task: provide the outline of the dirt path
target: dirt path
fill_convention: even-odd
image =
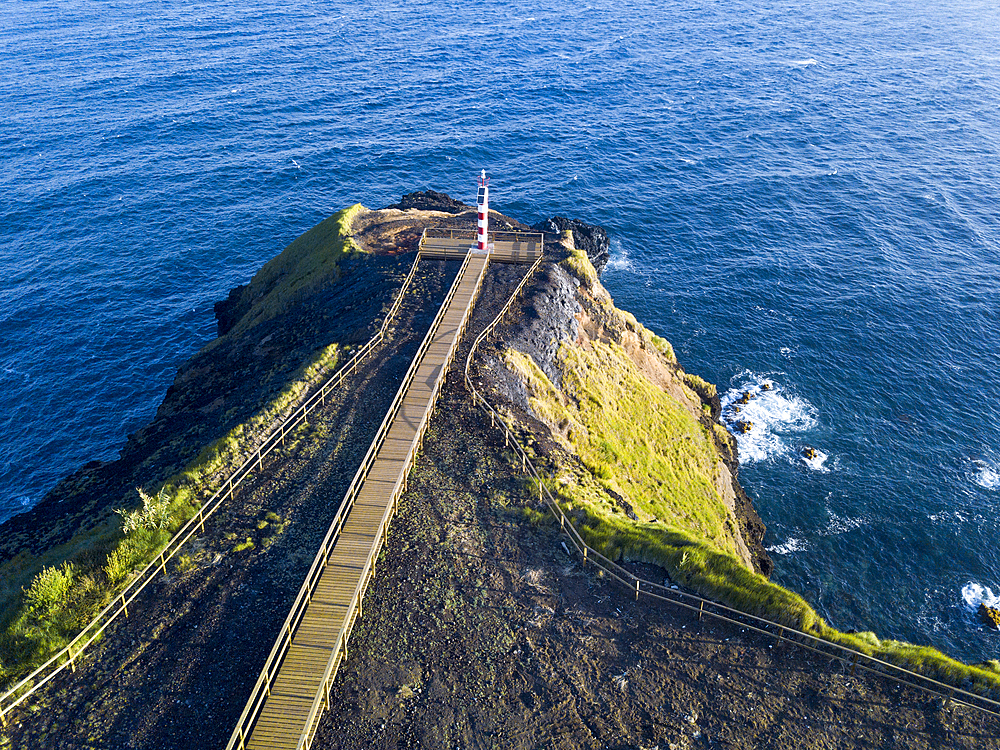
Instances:
[[[563,550],[558,533],[524,502],[532,494],[486,420],[471,408],[458,371],[465,354],[457,360],[383,554],[361,619],[316,738],[316,748],[674,748],[1000,748],[1000,722],[971,710],[944,707],[939,700],[880,679],[849,676],[847,667],[732,626],[722,626],[665,606],[640,603],[580,565]],[[488,303],[475,314],[468,339],[495,313]]]
[[[844,748],[999,748],[1000,722],[876,679],[850,677],[842,666],[730,626],[719,626],[665,606],[640,603],[580,566],[562,547],[557,532],[524,499],[533,495],[478,411],[472,410],[459,373],[469,342],[496,312],[525,269],[499,266],[491,270],[389,537],[365,606],[316,739],[315,748]],[[58,680],[12,737],[12,748],[222,748],[324,532],[430,317],[408,306],[397,338],[360,373],[347,397],[332,405],[266,482],[244,493],[203,539],[193,556],[170,574],[128,623],[122,623],[77,673]],[[439,299],[455,268],[421,280]],[[234,553],[233,546],[249,537],[254,547]],[[257,528],[271,510],[283,519]]]
[[[129,619],[115,624],[99,647],[85,658],[75,674],[62,674],[33,701],[28,716],[14,717],[21,724],[10,731],[11,747],[66,748],[223,748],[321,540],[458,267],[458,262],[423,261],[388,340],[351,378],[340,397],[329,400],[285,455],[267,467],[263,478],[252,483],[207,524],[206,532],[138,602]]]

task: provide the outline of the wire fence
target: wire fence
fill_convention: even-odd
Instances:
[[[305,422],[312,411],[323,405],[330,392],[344,382],[384,339],[392,320],[399,311],[403,298],[414,278],[420,258],[419,252],[379,329],[371,339],[362,346],[316,390],[296,407],[290,415],[275,425],[262,441],[252,450],[242,464],[229,475],[214,494],[199,507],[197,511],[165,544],[147,565],[66,646],[0,696],[0,725],[6,726],[8,714],[67,668],[73,671],[81,654],[97,640],[115,620],[123,616],[127,618],[129,606],[160,573],[165,573],[166,565],[196,533],[203,532],[205,521],[234,496],[237,489],[255,470],[262,473],[265,458],[284,444],[287,436]],[[312,389],[322,376],[321,372],[307,385]]]
[[[963,705],[1000,717],[1000,702],[943,682],[843,645],[833,643],[809,633],[757,616],[749,614],[703,597],[640,578],[589,546],[549,490],[542,475],[535,466],[503,416],[476,387],[470,375],[472,361],[481,343],[491,336],[541,263],[540,257],[531,267],[507,303],[496,317],[478,336],[470,349],[464,368],[464,379],[474,404],[489,414],[491,426],[503,433],[506,447],[512,448],[520,458],[522,471],[528,473],[538,485],[539,501],[545,505],[559,523],[560,532],[567,536],[585,567],[591,564],[633,594],[637,600],[641,597],[671,604],[697,614],[699,621],[705,616],[775,639],[775,645],[786,641],[845,665],[853,676],[858,669],[884,677],[897,683],[941,697],[946,703]]]

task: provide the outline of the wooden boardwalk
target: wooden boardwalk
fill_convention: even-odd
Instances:
[[[466,239],[464,262],[436,318],[417,353],[389,411],[338,512],[229,743],[228,747],[276,750],[309,748],[323,710],[328,706],[330,687],[342,659],[346,657],[348,637],[361,610],[364,593],[374,573],[374,565],[442,386],[491,259],[515,263],[526,252],[527,242],[512,252],[490,255],[469,251]],[[543,237],[535,235],[539,253]],[[429,257],[443,257],[431,251]]]
[[[543,249],[543,237],[542,233],[517,232],[490,232],[489,237],[489,244],[491,248],[491,259],[495,262],[522,263],[531,263],[541,256]],[[420,252],[422,257],[452,259],[463,258],[476,241],[476,232],[467,230],[425,229],[420,242]]]

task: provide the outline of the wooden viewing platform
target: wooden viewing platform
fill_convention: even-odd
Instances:
[[[489,232],[488,239],[491,259],[497,262],[518,263],[532,263],[543,254],[544,238],[543,233],[521,232]],[[421,257],[433,258],[457,259],[465,257],[477,240],[476,231],[469,230],[428,228],[424,230],[419,245]]]
[[[425,230],[420,257],[465,259],[356,475],[303,584],[227,747],[277,750],[309,748],[323,710],[328,706],[330,686],[347,651],[347,641],[357,617],[389,524],[429,422],[430,417],[482,283],[489,261],[518,262],[537,258],[542,252],[543,234],[514,237],[499,252],[481,253],[469,249],[469,240],[463,237],[435,237],[425,253]],[[461,243],[465,251],[458,255],[458,244],[447,245],[443,243]]]

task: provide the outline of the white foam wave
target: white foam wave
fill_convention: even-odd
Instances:
[[[981,487],[985,489],[992,490],[1000,489],[1000,467],[981,459],[975,459],[971,461],[972,471],[972,480]]]
[[[774,456],[786,454],[791,448],[785,439],[789,434],[805,432],[816,425],[815,409],[801,397],[790,393],[782,386],[772,381],[769,377],[746,372],[738,376],[740,384],[728,391],[721,399],[722,418],[737,440],[741,463],[751,463],[766,460]],[[750,425],[746,432],[741,431],[741,423]],[[747,403],[740,403],[745,393]],[[819,465],[826,461],[825,455]]]
[[[824,465],[830,456],[826,453],[813,447],[813,454],[811,458],[801,452],[799,456],[802,462],[814,470],[823,473],[827,473],[831,470]]]
[[[935,523],[942,523],[952,521],[962,524],[967,523],[969,519],[968,516],[959,511],[947,511],[928,515],[928,519]]]
[[[632,264],[628,252],[617,238],[610,241],[610,257],[606,267],[611,270],[627,270],[631,268]]]
[[[809,546],[803,539],[796,537],[792,537],[782,544],[767,547],[766,551],[776,554],[785,555],[804,550]]]
[[[790,66],[800,68],[804,68],[818,65],[818,61],[814,58],[808,58],[808,59],[788,61]]]
[[[971,581],[962,588],[961,593],[963,599],[965,603],[970,609],[977,610],[981,603],[993,608],[1000,608],[1000,596],[996,595],[990,587],[985,587],[978,583]]]
[[[867,521],[861,517],[854,518],[846,517],[841,517],[833,513],[829,513],[830,517],[827,527],[822,533],[825,536],[834,536],[842,534],[863,526]]]

